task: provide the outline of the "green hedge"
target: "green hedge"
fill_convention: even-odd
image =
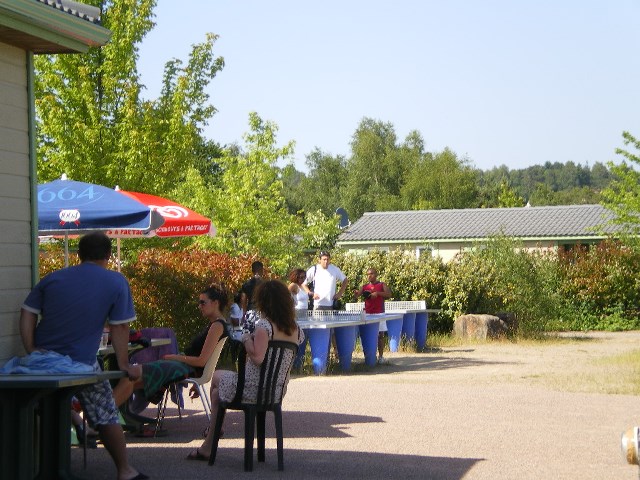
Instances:
[[[450,332],[455,318],[462,313],[489,313],[510,312],[516,315],[519,335],[532,335],[551,330],[615,330],[640,328],[639,314],[640,296],[640,248],[609,240],[592,247],[578,247],[569,251],[528,251],[520,242],[501,235],[458,255],[452,262],[444,264],[437,258],[415,260],[415,256],[399,251],[374,251],[364,256],[336,251],[333,260],[352,280],[351,287],[355,288],[366,282],[366,269],[372,266],[379,270],[379,279],[389,284],[395,300],[426,300],[428,307],[441,309],[443,313],[430,322],[429,331]]]
[[[640,248],[611,240],[590,248],[580,247],[567,252],[528,252],[520,243],[505,237],[496,237],[487,242],[459,255],[446,265],[438,258],[422,258],[418,260],[412,255],[401,251],[373,251],[364,256],[336,250],[331,261],[341,268],[350,280],[344,301],[354,301],[353,291],[366,283],[366,270],[371,266],[378,270],[380,280],[386,282],[392,290],[394,300],[426,300],[428,307],[443,310],[439,316],[430,317],[429,331],[447,333],[451,331],[454,318],[463,313],[486,313],[513,312],[519,323],[519,334],[529,335],[551,330],[615,330],[640,328]],[[135,327],[164,326],[174,328],[181,342],[188,341],[203,325],[196,306],[197,295],[212,281],[224,282],[232,295],[250,275],[250,266],[255,257],[236,257],[195,249],[189,250],[147,249],[141,251],[123,267],[123,273],[130,281],[139,320]],[[63,265],[63,253],[55,247],[50,247],[40,255],[41,276]],[[77,263],[74,255],[70,263]]]
[[[635,329],[640,326],[640,250],[636,244],[626,244],[616,241],[606,241],[590,248],[580,247],[559,254],[558,258],[562,280],[559,293],[562,299],[565,312],[561,317],[556,327],[571,330],[588,330],[592,329],[611,330],[626,330]]]

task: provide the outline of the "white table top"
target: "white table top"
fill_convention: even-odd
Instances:
[[[335,328],[360,325],[374,323],[378,323],[382,321],[398,320],[402,319],[402,315],[392,313],[370,314],[365,314],[363,319],[360,313],[346,312],[338,312],[322,311],[320,312],[309,312],[309,316],[305,319],[302,317],[298,317],[297,322],[301,328]],[[324,315],[319,315],[321,313]]]
[[[385,313],[424,313],[422,312],[431,313],[439,313],[441,309],[430,309],[426,308],[426,301],[385,301]],[[353,303],[347,303],[346,306],[347,312],[352,313],[358,312],[364,310],[364,302],[357,302]]]

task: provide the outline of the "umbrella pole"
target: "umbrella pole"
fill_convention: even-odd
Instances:
[[[117,271],[119,272],[121,271],[120,258],[120,247],[121,243],[120,242],[120,238],[117,238],[117,243],[116,241],[117,249],[117,260],[116,258]]]
[[[69,266],[69,257],[68,238],[68,234],[69,233],[65,232],[64,243],[64,264],[65,268]]]

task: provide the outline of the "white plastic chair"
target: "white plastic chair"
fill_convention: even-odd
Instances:
[[[158,406],[158,416],[156,424],[156,432],[161,429],[165,414],[166,405],[171,391],[177,391],[179,385],[185,385],[192,384],[196,386],[208,421],[210,420],[211,404],[207,389],[203,388],[204,385],[210,382],[222,350],[228,337],[224,337],[218,341],[212,353],[204,367],[202,375],[196,378],[189,378],[172,383],[166,390],[162,401]],[[182,416],[180,404],[178,402],[178,410],[180,418]]]

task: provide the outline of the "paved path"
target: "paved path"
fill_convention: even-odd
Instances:
[[[640,348],[640,332],[585,335],[581,341],[530,346],[496,343],[447,348],[424,354],[391,354],[391,365],[377,367],[370,372],[319,377],[292,378],[285,404],[285,472],[278,472],[274,441],[267,440],[267,463],[254,465],[255,478],[338,479],[380,478],[439,479],[638,479],[638,468],[624,463],[620,451],[620,434],[629,427],[640,424],[640,396],[598,394],[598,382],[588,375],[601,369],[597,359]],[[183,458],[200,443],[198,436],[205,424],[204,415],[188,399],[188,414],[180,421],[172,409],[165,423],[170,435],[155,439],[128,438],[132,462],[154,479],[249,478],[242,470],[242,418],[238,412],[229,412],[215,467]],[[72,449],[74,473],[96,480],[115,478],[115,471],[103,448],[88,451],[88,471],[81,469],[81,450]],[[272,430],[268,416],[268,432]]]

